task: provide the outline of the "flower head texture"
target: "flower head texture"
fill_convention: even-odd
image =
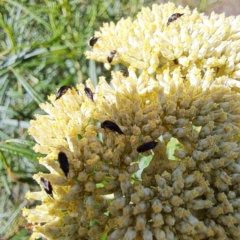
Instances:
[[[227,17],[213,13],[209,16],[169,3],[162,5],[153,5],[151,9],[145,8],[138,14],[136,19],[122,19],[116,24],[104,24],[91,41],[92,50],[85,53],[87,57],[104,63],[107,69],[116,64],[127,67],[127,72],[113,70],[110,85],[103,76],[99,78],[99,83],[95,88],[88,79],[85,86],[81,83],[76,88],[69,88],[56,100],[56,95],[50,95],[49,102],[40,105],[47,115],[37,115],[35,120],[31,121],[29,132],[36,140],[35,151],[47,155],[38,161],[49,169],[50,173],[39,173],[33,176],[41,186],[41,192],[27,192],[26,197],[42,202],[34,209],[23,209],[23,214],[32,227],[32,239],[43,237],[50,239],[86,239],[129,240],[133,239],[156,240],[225,239],[240,239],[240,117],[240,17]],[[175,141],[173,155],[169,154],[170,144]],[[148,164],[141,168],[141,159],[149,159]]]

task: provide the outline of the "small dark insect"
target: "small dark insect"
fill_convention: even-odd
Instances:
[[[120,70],[120,71],[122,74],[122,76],[126,77],[130,76],[129,75],[128,71]]]
[[[95,45],[99,38],[97,37],[92,37],[89,42],[89,45],[92,47]]]
[[[88,96],[94,103],[93,94],[90,88],[86,87],[85,86],[84,90],[87,96]]]
[[[176,13],[172,15],[168,18],[167,26],[172,22],[174,21],[183,15],[185,15],[180,13]]]
[[[112,62],[113,58],[116,53],[116,50],[113,50],[113,52],[112,50],[107,58],[107,60],[110,64]]]
[[[101,123],[101,128],[105,128],[104,129],[106,128],[112,131],[118,132],[120,134],[124,134],[120,128],[117,124],[111,121],[107,120]]]
[[[154,146],[156,146],[158,142],[152,141],[145,143],[137,147],[137,150],[139,153],[147,151],[152,149],[156,147]]]
[[[58,157],[58,161],[60,165],[60,167],[67,178],[69,171],[69,164],[68,159],[65,153],[63,152],[59,152]]]
[[[51,183],[46,179],[42,177],[40,178],[41,184],[46,193],[52,197],[53,198],[54,198],[53,195],[53,191],[52,193],[53,189]]]
[[[176,64],[177,66],[178,62],[178,59],[174,59],[173,61],[175,65]]]
[[[56,99],[55,100],[59,99],[60,98],[66,93],[68,89],[71,89],[71,86],[63,85],[65,86],[60,87],[57,93],[56,94]]]

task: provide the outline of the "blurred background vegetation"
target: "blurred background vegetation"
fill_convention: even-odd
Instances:
[[[21,239],[29,239],[29,232],[24,228],[25,222],[21,215],[21,208],[26,206],[30,207],[35,203],[24,199],[25,194],[29,189],[37,190],[38,186],[32,179],[32,174],[46,170],[38,164],[37,159],[38,155],[32,149],[35,143],[27,133],[29,122],[37,114],[43,114],[38,105],[46,100],[49,93],[55,93],[57,88],[63,85],[74,85],[85,80],[90,77],[95,85],[97,84],[97,77],[101,75],[109,76],[108,72],[104,69],[102,64],[87,60],[83,53],[89,48],[88,43],[90,37],[94,35],[94,30],[98,30],[103,22],[117,22],[120,18],[129,16],[134,17],[142,6],[150,6],[154,3],[160,3],[169,2],[165,0],[159,1],[145,0],[88,0],[0,0],[0,240],[10,239],[14,240]],[[201,11],[208,11],[215,6],[223,12],[225,8],[221,4],[227,1],[208,0],[174,0],[176,4],[188,5],[192,8],[196,7]],[[228,0],[227,6],[231,5]]]

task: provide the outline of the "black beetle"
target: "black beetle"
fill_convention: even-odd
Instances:
[[[69,171],[69,164],[68,159],[65,153],[63,152],[59,152],[58,155],[58,161],[60,165],[60,167],[67,178]]]
[[[53,189],[51,183],[46,179],[42,177],[41,176],[40,181],[42,186],[46,193],[52,197],[53,198],[54,198],[53,195]]]
[[[183,15],[185,15],[180,13],[176,13],[172,15],[168,18],[167,26],[172,22],[174,21]]]
[[[56,94],[56,99],[55,100],[59,99],[60,98],[66,93],[69,88],[71,89],[71,86],[63,85],[65,86],[60,87]]]
[[[156,147],[154,146],[156,146],[158,142],[152,141],[145,143],[137,147],[137,152],[139,152],[139,153],[147,151],[152,149]]]
[[[101,128],[105,128],[104,129],[106,128],[112,131],[117,132],[120,134],[124,134],[120,128],[117,124],[109,120],[105,120],[105,121],[101,123]]]
[[[97,37],[92,37],[89,42],[89,45],[92,47],[95,45],[99,38]]]
[[[129,75],[128,71],[120,70],[120,71],[122,74],[122,76],[126,77],[130,76]]]
[[[110,64],[112,62],[113,58],[116,53],[116,50],[113,50],[113,52],[112,50],[107,58],[107,60]]]
[[[85,93],[89,98],[90,99],[94,102],[93,95],[93,94],[90,88],[86,87],[84,89]]]

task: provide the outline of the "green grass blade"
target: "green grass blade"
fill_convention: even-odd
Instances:
[[[6,34],[8,37],[9,43],[10,41],[10,46],[12,47],[16,46],[16,44],[13,34],[13,29],[7,24],[6,23],[4,20],[4,19],[1,13],[0,14],[0,24],[4,30]]]
[[[2,235],[12,223],[18,215],[23,207],[25,207],[28,203],[28,201],[26,200],[24,200],[12,214],[5,226],[1,227],[0,230],[0,235]]]
[[[9,69],[14,73],[14,74],[17,79],[29,94],[39,105],[42,102],[44,102],[44,100],[40,95],[40,94],[33,89],[30,85],[17,71],[12,68]]]
[[[17,127],[24,128],[24,129],[29,128],[30,125],[28,121],[21,121],[20,119],[20,121],[16,119],[10,119],[6,118],[2,120],[2,123],[6,125]]]
[[[96,69],[96,65],[95,61],[91,60],[89,60],[89,76],[91,80],[93,85],[96,87],[98,83],[97,76],[96,71],[97,73]]]
[[[10,138],[10,136],[9,136],[4,132],[1,130],[0,131],[0,139],[5,140],[11,139]]]
[[[13,237],[9,239],[12,240],[25,240],[29,239],[29,233],[26,229],[22,229]]]
[[[14,237],[10,238],[10,240],[28,240],[29,238],[29,234],[28,230],[27,230],[23,228],[24,229],[19,230],[21,231],[17,233]]]
[[[38,157],[44,156],[42,154],[36,153],[29,147],[22,145],[24,144],[7,143],[2,142],[1,144],[0,142],[0,150],[4,151],[2,152],[7,152],[12,154],[24,157],[28,159],[36,161],[37,160],[37,156]]]
[[[45,26],[47,30],[52,31],[50,24],[49,24],[40,17],[37,15],[31,10],[25,6],[21,4],[16,1],[8,0],[6,0],[6,2],[18,8],[24,9],[22,10],[31,16],[39,23]]]
[[[4,106],[0,106],[0,112],[7,114],[16,115],[17,117],[18,113],[18,112],[13,109],[5,107],[6,106],[2,107]]]
[[[6,143],[11,143],[22,144],[28,146],[33,147],[36,143],[32,141],[23,139],[9,139],[4,142]]]
[[[1,77],[0,78],[0,104],[2,103],[5,95],[8,88],[9,83],[10,84],[8,80],[7,81],[8,75],[9,74],[6,74]]]

